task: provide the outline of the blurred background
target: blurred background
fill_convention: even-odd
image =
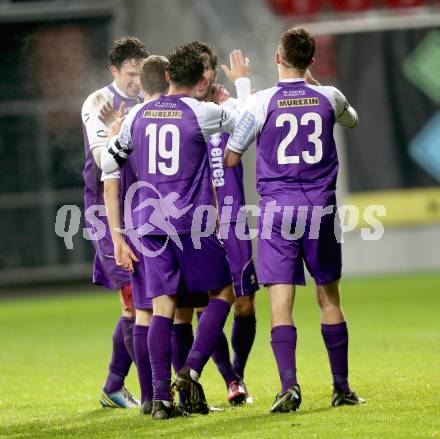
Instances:
[[[336,130],[341,164],[339,203],[357,205],[362,213],[365,205],[386,205],[388,215],[382,219],[386,232],[380,241],[363,241],[358,228],[344,236],[344,273],[350,275],[437,270],[440,266],[440,22],[440,2],[435,0],[130,0],[23,1],[0,0],[1,46],[0,82],[0,226],[2,241],[0,248],[0,294],[10,294],[13,288],[32,287],[63,282],[90,282],[93,256],[91,244],[82,237],[82,227],[73,240],[73,249],[67,250],[62,239],[55,234],[55,220],[58,209],[65,204],[82,206],[83,186],[82,175],[84,156],[80,112],[83,101],[93,91],[111,82],[106,53],[114,40],[129,34],[141,38],[151,53],[166,54],[174,45],[198,39],[216,45],[220,63],[227,63],[229,50],[240,47],[251,60],[253,88],[260,89],[272,86],[277,80],[274,55],[280,33],[287,28],[300,25],[308,28],[317,36],[318,48],[313,74],[321,83],[334,85],[341,89],[360,114],[361,125],[354,131]],[[245,179],[248,203],[255,203],[255,150],[245,160]],[[227,81],[219,72],[219,82]],[[232,84],[224,84],[232,91]]]

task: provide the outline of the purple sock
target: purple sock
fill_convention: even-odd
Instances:
[[[285,392],[292,385],[297,384],[296,371],[296,359],[295,354],[297,338],[297,334],[296,327],[288,325],[282,325],[272,328],[271,332],[272,338],[271,342],[272,348],[277,364],[282,386],[282,392]]]
[[[124,343],[124,338],[122,328],[122,318],[120,318],[115,328],[112,339],[112,357],[109,366],[109,371],[104,388],[105,393],[112,393],[118,391],[123,387],[125,378],[129,371],[132,361]]]
[[[223,377],[227,388],[231,382],[240,380],[240,376],[235,372],[232,366],[230,359],[228,343],[224,332],[222,331],[218,342],[214,352],[212,355],[212,358],[216,365],[220,373]]]
[[[186,365],[201,375],[203,368],[213,353],[221,336],[230,308],[229,304],[223,300],[219,299],[211,299],[200,318],[195,339],[187,360]]]
[[[174,324],[172,330],[172,362],[174,370],[177,373],[180,369],[184,367],[190,350],[194,341],[193,328],[191,323],[186,323],[182,324]]]
[[[172,350],[171,343],[173,320],[162,316],[154,315],[151,320],[148,338],[148,347],[152,372],[154,396],[153,400],[172,400],[171,389],[171,364]]]
[[[256,317],[254,313],[245,317],[234,315],[234,322],[233,324],[231,341],[233,352],[233,370],[242,378],[244,378],[244,371],[246,363],[254,342],[256,331]]]
[[[133,343],[137,369],[139,382],[141,391],[141,402],[152,401],[153,397],[152,378],[152,374],[148,348],[148,336],[149,328],[148,326],[134,325],[133,334]]]
[[[227,339],[223,330],[222,332],[214,352],[212,355],[212,358],[224,380],[227,388],[231,382],[239,380],[241,378],[234,371],[232,365],[230,361],[229,349]],[[197,312],[197,317],[199,321],[201,317],[202,312]]]
[[[134,362],[135,357],[134,353],[133,340],[133,330],[135,323],[135,318],[133,317],[122,317],[122,330],[124,338],[124,343],[129,354],[133,362]]]
[[[328,353],[333,379],[334,389],[340,391],[348,393],[350,390],[348,382],[348,331],[346,322],[335,324],[321,324],[321,331]]]
[[[184,367],[190,350],[194,341],[193,328],[191,323],[186,323],[182,324],[174,324],[172,330],[172,362],[174,370],[177,373],[180,369]],[[185,403],[185,398],[182,392],[179,392],[179,399],[181,403]]]

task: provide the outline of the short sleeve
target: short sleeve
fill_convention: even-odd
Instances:
[[[226,108],[211,102],[199,102],[192,98],[182,98],[182,101],[192,108],[195,114],[201,130],[206,140],[208,140],[209,136],[218,132],[226,132],[231,133],[234,129],[236,123],[239,117],[239,113],[236,109]]]
[[[120,179],[120,172],[119,170],[115,170],[117,171],[107,173],[103,172],[102,173],[101,177],[101,181],[104,181],[110,179]]]

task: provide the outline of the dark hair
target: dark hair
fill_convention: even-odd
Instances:
[[[294,68],[301,71],[305,71],[311,62],[315,52],[316,42],[314,38],[308,30],[300,27],[290,29],[283,33],[280,40],[279,52],[283,61],[282,64],[286,67]]]
[[[146,58],[150,55],[149,54],[144,45],[138,38],[134,37],[124,37],[116,41],[115,41],[113,46],[110,50],[108,54],[110,65],[120,69],[124,61],[131,59],[136,59],[138,60]]]
[[[175,83],[180,86],[193,87],[202,79],[205,68],[205,64],[202,56],[190,43],[182,46],[178,46],[173,49],[168,56],[169,63],[167,70],[171,82]]]
[[[206,65],[205,67],[216,71],[218,62],[217,55],[213,46],[206,43],[201,42],[197,41],[193,41],[190,45],[194,47],[205,59]]]
[[[143,61],[140,74],[140,80],[142,88],[147,94],[151,95],[159,93],[166,94],[170,85],[166,80],[165,73],[169,63],[166,57],[156,55],[151,55]]]

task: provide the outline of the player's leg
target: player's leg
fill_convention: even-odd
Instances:
[[[277,396],[271,409],[271,412],[284,412],[295,411],[299,406],[301,402],[301,396],[296,374],[296,353],[297,333],[293,318],[293,308],[295,293],[295,286],[290,284],[273,284],[268,286],[268,290],[271,307],[271,320],[272,324],[271,337],[271,344],[277,365],[281,382],[281,391]]]
[[[121,306],[122,318],[122,328],[124,339],[124,343],[129,354],[133,362],[134,360],[133,337],[133,330],[135,322],[135,317],[136,315],[133,301],[132,288],[132,284],[127,285],[122,287],[119,291],[119,297]]]
[[[152,317],[152,309],[136,309],[136,321],[133,332],[133,341],[136,364],[141,392],[141,414],[151,414],[152,408],[153,393],[152,380],[152,373],[149,353],[148,348],[148,335]]]
[[[296,349],[297,333],[293,318],[293,308],[295,293],[295,285],[305,284],[300,243],[294,240],[290,242],[281,236],[281,215],[274,215],[274,221],[270,228],[269,240],[264,238],[266,231],[260,222],[260,234],[258,240],[258,273],[259,281],[267,286],[271,305],[272,328],[271,333],[271,345],[276,360],[281,382],[281,391],[277,394],[274,402],[270,410],[272,412],[286,412],[295,411],[301,403],[301,395],[296,375]]]
[[[176,375],[175,382],[176,388],[184,393],[186,399],[190,404],[192,412],[197,413],[205,414],[209,413],[209,407],[206,401],[203,389],[198,381],[207,362],[214,352],[223,331],[224,326],[232,304],[234,300],[234,295],[231,283],[225,287],[209,291],[210,299],[208,304],[200,318],[193,345],[189,353],[185,366]]]
[[[233,365],[235,372],[242,378],[244,378],[244,371],[249,354],[252,348],[256,333],[255,294],[237,297],[234,306],[234,319],[232,329],[232,333],[231,342],[234,354]]]
[[[149,236],[141,238],[141,242],[148,251],[155,252],[156,256],[145,259],[145,282],[148,298],[152,300],[153,314],[149,327],[147,341],[152,373],[153,394],[152,415],[153,420],[160,420],[178,416],[187,416],[186,412],[174,405],[171,387],[172,333],[172,329],[176,306],[176,296],[179,290],[181,274],[179,268],[178,263],[170,246],[166,246],[166,236]]]
[[[132,245],[133,250],[139,260],[134,271],[131,276],[132,282],[132,294],[134,306],[136,310],[136,320],[133,332],[133,343],[136,367],[137,367],[138,378],[141,391],[141,405],[140,410],[141,414],[151,414],[152,408],[153,393],[152,382],[152,374],[148,346],[148,336],[152,315],[152,301],[148,297],[147,293],[146,274],[146,270],[145,266],[148,262],[144,256]]]
[[[123,329],[124,319],[122,316],[118,321],[112,336],[112,354],[109,366],[109,371],[100,398],[101,405],[106,408],[130,408],[138,406],[137,402],[127,390],[124,385],[125,378],[128,374],[132,361],[124,342],[124,336]]]
[[[178,372],[185,364],[189,352],[193,343],[194,337],[193,333],[192,320],[194,312],[194,307],[185,307],[179,308],[179,306],[176,310],[172,332],[172,362],[175,372]]]
[[[237,296],[234,305],[234,318],[232,328],[231,343],[233,351],[233,368],[236,374],[241,377],[238,390],[244,390],[245,396],[245,401],[252,404],[253,398],[249,393],[246,385],[244,381],[244,372],[247,361],[255,339],[256,331],[256,322],[255,293],[249,295]]]
[[[137,406],[137,402],[127,390],[124,385],[125,378],[128,374],[132,362],[132,358],[127,348],[132,340],[130,336],[133,323],[133,308],[130,304],[130,296],[128,292],[131,291],[130,282],[131,284],[130,274],[116,265],[113,253],[113,244],[107,226],[106,234],[102,239],[91,241],[95,249],[95,255],[93,271],[93,283],[101,285],[110,290],[119,290],[119,295],[121,306],[121,316],[118,321],[113,333],[112,340],[112,353],[109,365],[109,371],[102,391],[100,397],[100,402],[103,407],[122,408],[131,408]],[[125,296],[128,302],[127,305],[121,291],[123,286],[127,292]],[[99,218],[107,225],[107,220],[105,216]],[[93,228],[93,225],[86,220],[87,225]]]
[[[132,338],[134,322],[132,303],[125,303],[121,291],[120,292],[121,314],[112,336],[112,354],[109,366],[109,371],[100,398],[101,405],[106,408],[132,408],[137,407],[139,403],[124,386],[125,379],[129,372],[133,359],[133,338]],[[131,297],[131,287],[129,284],[125,289],[130,291]],[[125,293],[125,299],[129,295]],[[131,355],[129,350],[131,346]]]
[[[194,412],[208,413],[209,409],[201,386],[198,380],[206,363],[214,352],[223,331],[224,325],[234,299],[234,295],[231,282],[231,275],[224,248],[214,234],[208,237],[201,238],[201,249],[195,249],[191,236],[182,237],[183,251],[176,250],[182,272],[190,292],[199,289],[207,289],[210,294],[209,302],[199,321],[194,342],[187,359],[186,365],[176,376],[175,382],[177,389],[183,391],[187,399],[191,404]]]
[[[319,230],[315,230],[313,235],[307,228],[303,241],[303,254],[308,270],[316,282],[317,300],[321,310],[321,331],[328,353],[333,378],[334,390],[332,400],[332,405],[357,404],[364,402],[362,398],[358,398],[350,389],[348,382],[348,330],[341,304],[339,288],[339,280],[341,276],[342,263],[341,246],[337,239],[335,232],[335,222],[339,219],[333,214],[322,216],[319,226]]]
[[[184,366],[193,343],[194,339],[192,320],[194,312],[194,307],[185,307],[179,308],[179,306],[176,310],[172,332],[172,363],[175,373],[181,370]],[[179,391],[179,401],[182,406],[185,402],[185,398],[183,393]]]
[[[339,279],[329,283],[328,285],[316,285],[317,298],[321,311],[321,332],[328,354],[333,380],[333,390],[332,406],[347,405],[356,405],[364,402],[363,398],[358,397],[350,388],[348,380],[348,343],[349,339],[347,323],[342,309],[339,288]]]
[[[228,401],[233,405],[241,404],[246,399],[246,393],[244,388],[240,383],[241,378],[234,370],[230,358],[228,342],[224,330],[222,332],[214,352],[212,358],[218,370],[224,379],[226,387],[228,390]],[[197,310],[197,317],[199,321],[205,308]]]
[[[236,375],[241,378],[237,381],[230,382],[228,386],[228,399],[231,403],[235,404],[240,401],[245,401],[251,403],[253,400],[249,394],[243,380],[244,376],[244,369],[255,339],[256,328],[255,305],[255,293],[258,289],[257,277],[252,256],[252,248],[251,241],[238,239],[236,231],[237,226],[245,226],[245,232],[248,233],[248,228],[246,223],[240,222],[234,222],[227,228],[227,235],[222,241],[225,247],[228,260],[231,270],[234,289],[236,300],[234,303],[234,317],[232,328],[231,344],[233,355],[233,369]]]
[[[148,346],[152,371],[153,385],[153,399],[152,416],[154,420],[161,420],[173,417],[187,415],[184,411],[174,405],[171,387],[171,369],[172,347],[171,343],[173,322],[174,318],[176,303],[176,295],[161,295],[153,298],[153,315],[150,326],[148,337]]]
[[[251,241],[238,239],[236,231],[237,226],[243,225],[242,221],[230,225],[227,238],[223,240],[232,274],[234,290],[236,298],[234,305],[234,318],[232,328],[231,344],[233,352],[233,367],[236,374],[241,377],[240,386],[245,392],[246,402],[252,402],[252,398],[247,392],[246,386],[243,381],[246,363],[254,342],[256,331],[255,298],[255,293],[259,288],[252,256],[252,248]],[[245,223],[245,232],[248,233],[248,227]]]

